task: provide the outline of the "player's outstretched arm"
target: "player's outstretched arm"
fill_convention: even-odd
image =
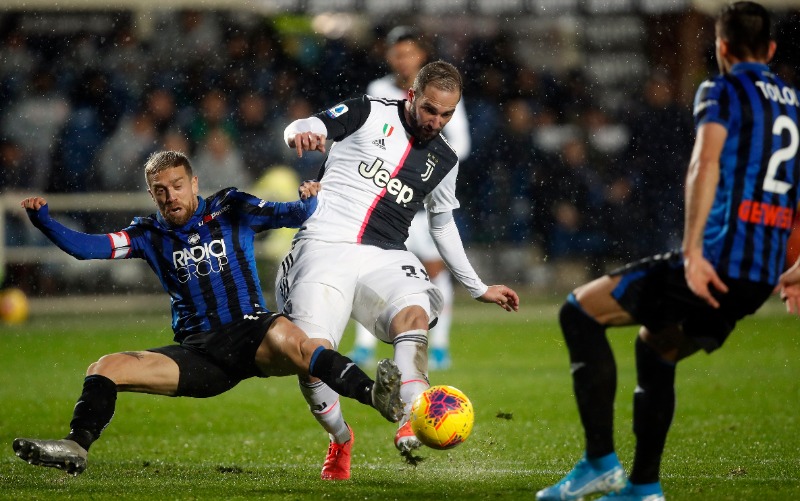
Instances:
[[[519,311],[519,298],[516,292],[512,289],[504,285],[493,285],[488,287],[487,291],[476,299],[481,302],[498,304],[499,306],[507,311]]]
[[[781,298],[784,302],[786,306],[787,312],[800,316],[800,257],[794,264],[794,265],[781,275],[778,286]]]
[[[60,248],[77,259],[110,259],[112,255],[112,245],[108,234],[96,235],[91,235],[73,230],[57,222],[50,217],[47,202],[43,197],[28,197],[21,202],[21,206],[26,209],[27,214],[32,223],[49,239]]]

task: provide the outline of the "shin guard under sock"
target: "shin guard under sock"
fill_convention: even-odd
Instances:
[[[585,433],[587,458],[594,458],[604,456],[614,451],[613,432],[613,408],[617,381],[616,366],[612,350],[605,335],[605,328],[582,310],[572,294],[561,308],[559,318],[564,338],[569,351],[574,392]]]
[[[71,431],[65,438],[74,441],[88,451],[92,443],[98,439],[101,433],[110,422],[114,414],[117,394],[116,384],[107,377],[100,375],[90,375],[85,378],[82,393],[74,408],[73,415],[70,425]]]
[[[663,359],[645,342],[637,338],[636,349],[637,387],[634,394],[633,417],[633,429],[637,440],[633,466],[630,477],[632,483],[639,484],[659,482],[659,472],[661,459],[667,436],[673,418],[675,407],[675,393],[674,386],[676,365]]]

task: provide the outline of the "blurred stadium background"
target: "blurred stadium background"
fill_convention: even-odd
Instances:
[[[5,0],[0,7],[0,276],[3,286],[20,288],[33,300],[32,312],[166,308],[157,280],[141,261],[80,263],[41,239],[17,205],[23,196],[45,193],[57,218],[87,232],[113,231],[126,226],[132,216],[154,212],[142,176],[143,161],[151,151],[166,148],[188,150],[201,176],[201,191],[210,195],[226,181],[270,199],[292,199],[298,180],[313,177],[321,157],[308,154],[301,162],[282,144],[282,130],[289,122],[364,91],[368,82],[386,74],[384,36],[396,24],[415,25],[435,49],[435,56],[455,63],[465,75],[464,99],[471,126],[473,150],[460,171],[458,223],[472,260],[487,281],[512,283],[541,292],[557,294],[610,266],[677,245],[682,225],[682,185],[693,137],[691,102],[698,82],[715,72],[713,15],[724,2],[714,0],[349,0],[173,1],[167,0],[73,1]],[[775,32],[779,48],[772,68],[797,86],[800,67],[800,0],[761,0],[775,12]],[[284,232],[267,239],[262,247],[264,289],[271,290],[274,266],[292,235]]]

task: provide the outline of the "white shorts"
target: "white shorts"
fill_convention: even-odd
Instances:
[[[389,327],[394,316],[405,307],[414,305],[422,307],[428,315],[429,323],[439,315],[442,307],[442,295],[438,288],[431,283],[419,259],[408,251],[380,249],[374,246],[349,243],[333,243],[307,239],[295,241],[292,249],[282,263],[276,278],[276,294],[278,309],[290,317],[309,337],[328,339],[334,348],[338,347],[348,322],[352,318],[362,324],[380,340],[390,342]]]
[[[426,211],[420,211],[415,214],[409,229],[409,236],[405,243],[407,249],[423,261],[441,261],[442,259],[435,244],[433,239],[430,234],[428,221]]]

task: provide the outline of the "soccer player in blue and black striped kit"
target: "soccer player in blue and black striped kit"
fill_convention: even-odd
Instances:
[[[777,47],[771,39],[769,13],[754,2],[737,2],[724,8],[716,21],[716,56],[722,74],[700,85],[694,106],[697,135],[686,181],[685,226],[681,252],[661,254],[629,265],[574,290],[560,311],[560,322],[570,357],[574,391],[585,434],[586,451],[574,468],[560,482],[537,493],[537,500],[576,500],[593,493],[605,493],[601,500],[634,501],[661,501],[665,499],[659,479],[660,462],[675,408],[675,369],[678,361],[702,349],[709,353],[720,347],[742,317],[754,313],[778,285],[789,312],[797,314],[800,297],[800,259],[784,273],[786,245],[798,199],[800,175],[797,92],[771,73],[767,65]],[[635,454],[629,479],[617,458],[613,440],[613,409],[616,386],[616,366],[605,332],[607,326],[642,325],[635,345],[637,385],[634,395],[633,428],[636,438]]]
[[[303,331],[281,314],[270,312],[265,304],[255,266],[254,234],[271,228],[300,226],[315,209],[318,183],[305,183],[300,187],[301,200],[288,203],[269,202],[228,187],[205,199],[198,197],[198,178],[194,176],[189,159],[180,152],[166,151],[153,154],[144,167],[149,192],[158,209],[158,214],[136,218],[126,229],[114,233],[91,235],[71,230],[50,218],[46,199],[32,196],[21,202],[33,224],[64,251],[79,259],[139,258],[147,261],[171,298],[175,344],[159,348],[106,355],[88,367],[82,393],[74,409],[68,436],[62,440],[15,439],[12,446],[18,456],[32,464],[59,468],[76,475],[86,469],[88,449],[112,419],[118,391],[201,398],[219,395],[247,378],[309,374],[323,380],[341,394],[377,408],[390,422],[399,421],[404,406],[400,398],[400,373],[393,361],[385,359],[380,362],[375,382],[346,357],[307,337]]]

